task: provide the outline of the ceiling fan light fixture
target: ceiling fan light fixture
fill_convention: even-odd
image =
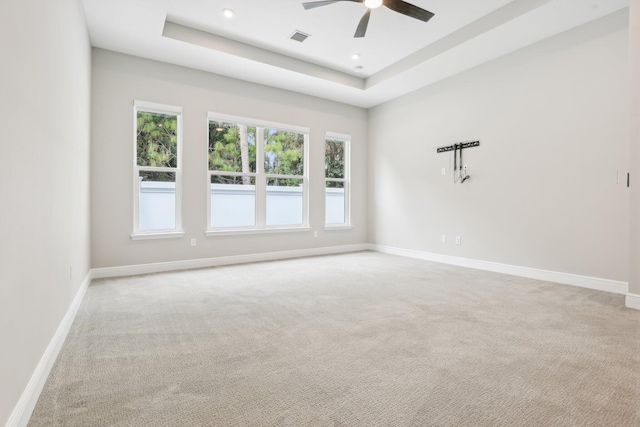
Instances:
[[[307,1],[301,4],[305,10],[308,10],[337,3],[348,2],[363,3],[367,9],[359,22],[353,37],[357,39],[365,37],[371,14],[373,9],[383,6],[393,11],[411,18],[419,20],[423,22],[427,22],[436,15],[435,14],[412,4],[408,3],[403,0],[318,0],[314,1]]]
[[[233,17],[234,16],[234,12],[232,9],[228,8],[224,8],[222,11],[222,13],[224,17],[229,19]]]
[[[373,9],[378,7],[382,5],[383,0],[365,0],[364,3],[368,8]]]
[[[360,54],[356,52],[357,53],[353,53],[351,57],[352,59],[352,60],[356,61],[360,59],[361,55]]]

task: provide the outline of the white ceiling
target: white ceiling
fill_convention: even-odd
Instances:
[[[83,0],[92,46],[175,64],[368,108],[412,91],[533,43],[627,7],[629,0],[408,0],[413,4],[436,14],[427,24],[384,8],[373,9],[366,37],[357,39],[352,36],[366,8],[363,4],[347,1],[308,10],[302,7],[303,0]],[[311,35],[301,43],[288,38],[297,30]],[[236,15],[229,20],[221,15],[222,8],[232,8]],[[350,58],[356,52],[362,56],[356,62]],[[353,71],[356,66],[364,67],[361,72]]]

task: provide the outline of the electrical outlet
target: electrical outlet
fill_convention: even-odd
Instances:
[[[443,234],[441,237],[441,241],[442,243],[446,243],[446,235]]]
[[[190,245],[193,247],[195,247],[197,243],[196,240],[196,238],[192,238],[190,242]]]
[[[461,245],[461,238],[460,236],[456,236],[455,241],[456,245]]]

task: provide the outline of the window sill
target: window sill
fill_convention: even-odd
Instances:
[[[176,238],[180,238],[184,236],[185,232],[181,231],[171,231],[169,232],[159,232],[137,233],[133,234],[130,236],[132,240],[144,240],[161,239]]]
[[[325,225],[324,229],[325,231],[344,230],[349,230],[353,228],[353,226],[352,225],[342,224],[338,224],[334,225]]]
[[[215,236],[236,235],[266,234],[276,233],[299,232],[307,232],[311,231],[311,227],[303,226],[301,227],[275,227],[271,228],[251,229],[232,229],[210,230],[206,231],[206,236],[211,237]]]

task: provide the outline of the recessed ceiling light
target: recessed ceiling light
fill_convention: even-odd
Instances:
[[[371,9],[376,8],[382,5],[382,0],[365,0],[364,3],[367,7]]]
[[[353,60],[355,61],[361,58],[359,57],[362,56],[358,53],[353,53],[351,57],[352,59]]]
[[[234,12],[233,10],[229,8],[226,8],[222,10],[222,12],[223,16],[227,18],[231,18],[234,16]]]
[[[355,72],[361,72],[363,71],[363,67],[361,66],[356,66],[354,69]]]

